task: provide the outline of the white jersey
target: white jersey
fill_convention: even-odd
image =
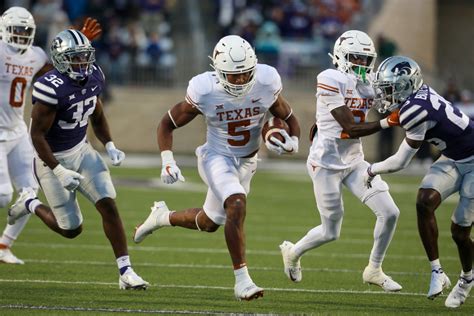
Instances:
[[[0,40],[0,141],[12,140],[17,138],[27,132],[26,125],[23,116],[26,94],[34,76],[48,61],[46,53],[39,47],[33,46],[28,49],[21,55],[4,42]]]
[[[207,141],[205,145],[215,152],[225,156],[240,157],[245,157],[258,150],[260,145],[261,139],[260,135],[266,113],[276,100],[282,89],[281,79],[275,68],[262,64],[257,64],[256,71],[256,81],[249,93],[242,97],[234,97],[227,93],[219,82],[215,72],[206,72],[196,76],[191,79],[187,88],[186,101],[197,108],[205,117],[207,125]]]
[[[341,125],[337,122],[330,112],[336,108],[343,106],[350,108],[354,116],[356,123],[364,122],[368,111],[373,102],[374,92],[373,88],[369,85],[360,84],[354,75],[344,73],[338,70],[328,69],[319,74],[317,78],[316,107],[316,123],[318,128],[317,135],[313,140],[308,159],[308,161],[318,166],[329,169],[342,170],[351,167],[355,165],[364,159],[361,142],[359,138],[355,139],[348,139],[349,136],[343,132]]]

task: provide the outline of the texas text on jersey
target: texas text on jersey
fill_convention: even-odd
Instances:
[[[38,79],[34,84],[34,89],[32,95],[33,103],[39,102],[53,108],[57,111],[55,120],[52,126],[46,135],[46,138],[53,152],[57,152],[70,149],[85,140],[89,116],[94,112],[98,96],[99,96],[103,89],[105,79],[102,71],[99,66],[94,65],[92,74],[87,79],[85,83],[81,84],[73,80],[66,74],[62,74],[55,69],[47,73]]]
[[[405,103],[401,106],[400,113],[400,121],[401,125],[407,132],[407,137],[414,140],[426,140],[437,147],[441,151],[444,156],[454,160],[461,160],[469,157],[474,156],[474,121],[451,104],[427,85],[423,85],[416,93],[409,97]]]

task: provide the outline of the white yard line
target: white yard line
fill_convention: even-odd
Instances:
[[[134,266],[143,267],[149,267],[191,269],[214,269],[230,270],[232,266],[228,265],[198,264],[167,264],[147,262],[134,262]],[[113,261],[95,261],[73,260],[59,260],[35,259],[21,258],[27,263],[52,265],[50,264],[59,265],[86,265],[109,266],[113,266],[115,265]],[[313,268],[304,266],[304,271],[332,273],[359,273],[363,270],[351,269],[342,269],[320,268]],[[393,275],[409,275],[411,276],[426,275],[430,274],[428,269],[427,273],[409,272],[401,271],[397,272],[391,271],[386,272]],[[266,267],[252,266],[252,270],[271,271],[282,271],[282,267]]]
[[[215,253],[227,254],[228,250],[224,248],[203,248],[165,247],[143,246],[128,246],[129,250],[157,252],[200,253],[217,254]],[[30,247],[39,248],[62,249],[68,248],[75,249],[79,248],[83,249],[106,250],[110,249],[110,245],[101,245],[81,244],[73,243],[69,244],[55,243],[18,242],[14,246],[16,247]],[[367,258],[368,253],[349,253],[313,251],[305,254],[305,257],[343,258]],[[390,254],[386,257],[392,260],[427,260],[425,255],[402,255]],[[280,251],[256,250],[247,249],[245,253],[252,255],[281,256]],[[459,261],[458,257],[452,256],[445,256],[442,261]]]
[[[343,289],[330,290],[318,289],[306,289],[284,288],[265,288],[266,291],[291,292],[313,293],[334,294],[348,294],[371,295],[389,295],[412,296],[427,296],[423,293],[403,292],[389,293],[378,289],[374,291],[343,290]],[[68,281],[44,279],[0,279],[0,283],[29,283],[52,284],[77,285],[85,285],[92,286],[90,285],[110,286],[117,287],[117,283],[108,282],[86,281]],[[233,287],[212,286],[200,285],[188,285],[166,284],[151,284],[151,286],[161,288],[172,288],[195,289],[218,290],[226,290],[233,291]]]

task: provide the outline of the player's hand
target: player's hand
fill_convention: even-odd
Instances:
[[[54,174],[58,179],[64,188],[72,192],[77,189],[80,183],[80,181],[84,179],[84,177],[80,174],[72,170],[67,169],[65,168],[60,164],[59,164],[52,170]]]
[[[265,140],[265,145],[269,151],[273,152],[279,155],[281,155],[282,154],[284,150],[279,146],[272,144],[268,139],[266,142]],[[273,139],[275,139],[274,137]]]
[[[81,30],[80,31],[91,41],[95,39],[101,35],[102,31],[102,29],[100,23],[95,19],[88,17],[85,21],[83,26]]]
[[[125,153],[122,151],[116,148],[113,142],[111,141],[105,145],[105,146],[107,153],[112,162],[112,165],[116,166],[120,166],[120,165],[125,158]]]
[[[284,142],[283,142],[278,139],[274,137],[270,137],[270,140],[275,144],[282,149],[281,153],[285,153],[292,154],[297,153],[299,148],[299,142],[298,137],[294,136],[290,136],[284,129],[280,129],[280,133],[283,137],[284,138]]]
[[[173,157],[173,153],[169,150],[166,150],[161,153],[162,160],[162,164],[161,179],[163,183],[168,184],[172,184],[178,181],[178,180],[184,182],[185,180],[182,174]]]
[[[364,178],[364,184],[368,189],[372,188],[372,182],[376,175],[377,174],[373,174],[371,170],[371,164],[367,169]]]

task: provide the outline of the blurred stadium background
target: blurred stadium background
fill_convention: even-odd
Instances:
[[[355,28],[365,31],[373,38],[379,54],[378,62],[393,54],[407,55],[413,58],[421,65],[426,81],[448,99],[464,109],[470,116],[474,116],[473,86],[474,80],[473,28],[474,4],[472,0],[212,0],[205,1],[180,0],[2,0],[3,10],[15,4],[28,8],[35,17],[37,28],[35,43],[48,51],[48,44],[59,31],[71,25],[81,25],[85,17],[91,16],[99,20],[103,27],[103,36],[93,44],[97,49],[97,60],[108,78],[108,89],[103,96],[108,106],[108,116],[116,143],[128,153],[157,153],[155,130],[159,121],[168,108],[183,99],[188,80],[194,75],[210,69],[208,56],[221,35],[238,34],[244,37],[255,47],[259,61],[275,66],[281,74],[284,84],[284,95],[292,105],[301,121],[303,135],[297,159],[307,156],[309,142],[306,135],[314,119],[315,78],[319,71],[331,66],[327,53],[332,50],[335,39],[346,30]],[[404,134],[396,128],[364,139],[367,160],[385,159],[397,147]],[[193,154],[194,147],[204,141],[204,123],[197,119],[191,126],[176,133],[175,152],[182,154]],[[419,160],[429,162],[437,153],[428,146],[418,154]]]

